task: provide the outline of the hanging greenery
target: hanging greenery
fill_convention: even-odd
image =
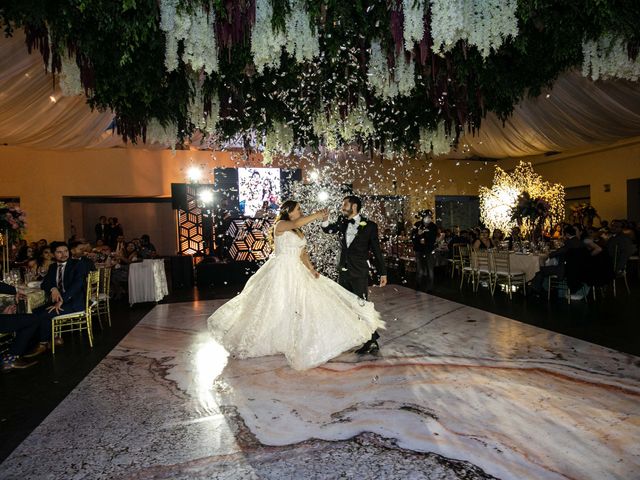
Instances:
[[[581,68],[585,75],[637,79],[640,3],[636,0],[578,0],[564,3],[553,0],[402,0],[371,1],[357,0],[28,0],[2,3],[0,19],[8,36],[17,28],[24,29],[28,51],[36,49],[70,95],[83,89],[91,108],[114,111],[117,130],[127,142],[146,141],[148,131],[154,140],[172,144],[186,140],[196,129],[222,139],[257,132],[292,131],[295,146],[338,146],[356,141],[364,148],[425,151],[436,137],[455,141],[463,128],[475,133],[488,111],[505,120],[524,96],[536,96],[566,69]],[[331,126],[329,132],[321,132],[322,118]]]

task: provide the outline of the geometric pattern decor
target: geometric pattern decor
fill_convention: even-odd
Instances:
[[[187,210],[178,209],[178,249],[180,254],[187,255],[205,255],[205,246],[203,233],[202,210],[198,206],[197,185],[186,185]]]
[[[229,254],[234,261],[262,261],[267,259],[272,251],[270,240],[269,242],[270,230],[273,224],[273,219],[265,218],[256,219],[250,218],[245,219],[238,219],[232,221],[226,233],[233,238],[233,242],[229,250]]]

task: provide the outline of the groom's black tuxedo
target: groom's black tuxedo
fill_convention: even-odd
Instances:
[[[377,224],[363,217],[360,217],[357,232],[350,245],[347,245],[347,229],[350,222],[344,217],[340,217],[338,221],[322,228],[325,233],[338,234],[340,239],[341,249],[340,258],[338,264],[339,284],[348,290],[363,298],[367,298],[368,282],[368,266],[369,252],[373,253],[375,261],[375,267],[378,275],[386,275],[386,268],[379,241]]]

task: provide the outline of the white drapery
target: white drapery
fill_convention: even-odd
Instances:
[[[462,136],[460,145],[469,144],[467,156],[472,155],[494,158],[515,157],[539,154],[550,151],[562,151],[597,144],[604,144],[631,137],[640,136],[640,83],[621,81],[592,82],[575,71],[560,76],[549,93],[534,99],[527,99],[517,106],[513,115],[504,125],[491,113],[483,122],[479,134]],[[58,86],[54,87],[51,75],[44,72],[43,61],[38,51],[28,55],[22,31],[17,30],[12,38],[0,37],[0,144],[43,149],[71,149],[129,147],[111,128],[113,112],[92,112],[85,102],[84,96],[63,97]],[[158,145],[138,145],[144,148],[163,148]]]

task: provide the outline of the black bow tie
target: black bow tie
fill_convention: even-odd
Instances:
[[[357,223],[356,222],[354,218],[351,219],[350,220],[349,218],[348,223],[353,224]]]

